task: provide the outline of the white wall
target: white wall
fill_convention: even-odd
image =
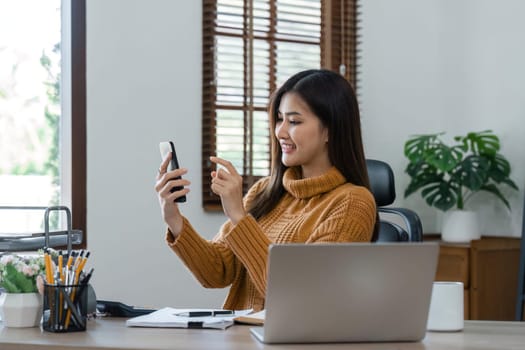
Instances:
[[[200,151],[201,139],[201,2],[192,0],[89,0],[87,4],[87,213],[88,247],[92,252],[91,264],[96,268],[93,281],[99,299],[118,300],[137,305],[156,306],[220,306],[227,291],[206,290],[198,284],[164,243],[164,230],[153,186],[159,162],[158,141],[171,139],[175,141],[180,161],[189,171],[192,191],[182,209],[196,228],[210,239],[224,220],[223,214],[206,214],[201,207]],[[365,143],[368,156],[388,160],[396,174],[398,197],[396,204],[418,209],[428,232],[439,232],[439,216],[415,196],[403,201],[402,194],[408,179],[402,172],[406,163],[402,154],[402,146],[409,134],[447,130],[453,134],[492,128],[502,137],[503,151],[514,167],[514,178],[522,190],[510,198],[513,208],[511,217],[500,207],[493,207],[490,197],[480,205],[485,233],[518,235],[520,225],[525,171],[524,167],[525,91],[519,87],[525,78],[521,63],[525,61],[524,23],[520,15],[525,12],[525,1],[507,1],[376,0],[363,2],[363,47],[362,102]]]
[[[403,155],[403,145],[410,135],[446,131],[450,137],[473,131],[492,129],[501,137],[502,153],[508,158],[513,168],[512,177],[520,188],[519,192],[507,190],[512,208],[511,213],[490,195],[480,194],[472,198],[471,207],[479,211],[482,234],[514,236],[520,235],[525,181],[525,70],[522,65],[525,60],[525,22],[521,16],[525,11],[525,2],[518,0],[493,1],[489,0],[376,0],[362,2],[363,20],[361,93],[362,115],[367,157],[386,160],[392,165],[396,179],[397,200],[394,205],[412,208],[421,215],[425,232],[441,232],[441,212],[426,205],[418,193],[405,199],[403,194],[410,178],[403,172],[407,162]]]
[[[161,219],[159,207],[153,187],[160,160],[158,141],[174,140],[181,165],[189,169],[188,178],[192,183],[187,203],[181,205],[184,213],[203,235],[211,238],[224,220],[223,215],[206,215],[201,208],[200,144],[201,108],[201,1],[143,0],[89,0],[87,4],[87,213],[88,247],[92,252],[92,262],[96,270],[93,282],[99,299],[119,300],[136,305],[167,306],[221,306],[226,291],[205,290],[197,283],[164,242],[165,229]]]

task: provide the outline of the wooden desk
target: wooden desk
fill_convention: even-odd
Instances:
[[[126,349],[156,350],[171,349],[226,349],[230,350],[271,349],[302,349],[306,347],[310,350],[331,349],[406,350],[450,350],[475,349],[492,350],[523,349],[525,342],[525,322],[466,321],[464,331],[451,333],[428,332],[423,342],[415,343],[325,344],[265,345],[258,342],[249,332],[249,326],[234,326],[224,331],[220,330],[133,328],[126,327],[123,319],[99,319],[89,321],[87,331],[74,333],[47,333],[38,328],[5,328],[0,324],[0,350],[19,350],[23,349],[40,350],[61,350]]]

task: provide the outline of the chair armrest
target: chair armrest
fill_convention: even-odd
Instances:
[[[419,217],[416,212],[409,209],[404,208],[392,207],[381,207],[377,209],[380,212],[397,215],[403,219],[405,224],[407,228],[407,231],[410,237],[410,241],[422,242],[422,238],[423,231],[421,222]]]

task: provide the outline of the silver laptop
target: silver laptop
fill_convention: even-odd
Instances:
[[[274,245],[270,247],[267,293],[265,305],[266,311],[264,327],[250,328],[251,332],[261,341],[265,343],[371,342],[418,341],[425,336],[431,293],[436,270],[439,247],[437,243],[426,242],[422,243],[356,243],[334,244],[294,244]]]

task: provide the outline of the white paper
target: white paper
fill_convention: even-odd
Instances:
[[[202,326],[194,328],[206,328],[225,329],[233,324],[233,318],[249,314],[253,310],[240,310],[231,315],[192,317],[178,316],[181,314],[198,311],[213,311],[215,310],[203,309],[179,309],[167,307],[148,314],[129,319],[125,322],[128,327],[152,327],[175,328],[192,328],[190,323],[197,323],[198,326],[202,321]]]

